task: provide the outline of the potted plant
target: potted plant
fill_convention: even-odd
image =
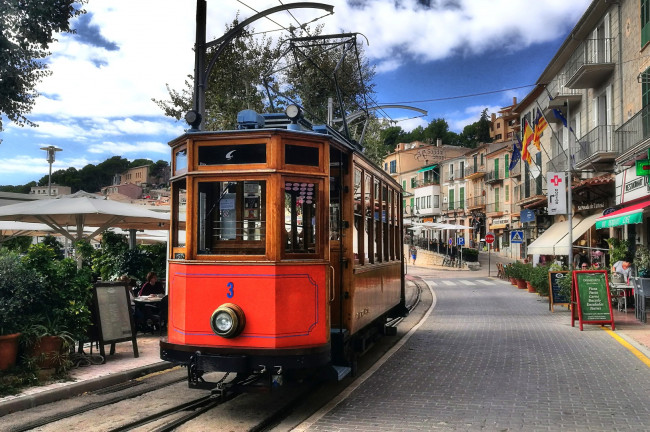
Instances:
[[[650,250],[646,246],[642,245],[638,245],[635,252],[633,263],[639,277],[642,278],[650,278]]]
[[[512,285],[516,286],[515,270],[514,269],[512,265],[513,264],[509,264],[505,266],[504,267],[504,271],[505,277],[507,277]]]
[[[29,348],[28,353],[35,361],[37,366],[42,369],[56,369],[57,372],[65,372],[71,364],[69,357],[70,351],[74,344],[74,339],[71,333],[63,328],[57,320],[52,321],[48,318],[45,324],[35,324],[25,330],[25,337],[28,341]]]
[[[526,289],[526,277],[528,270],[527,265],[519,261],[515,261],[512,265],[515,278],[517,282],[517,287],[520,289]]]
[[[539,265],[533,269],[532,277],[530,282],[533,287],[538,294],[544,296],[549,296],[549,281],[548,277],[550,266],[545,266]]]
[[[37,302],[38,298],[32,288],[40,283],[40,277],[24,265],[18,254],[4,249],[0,249],[0,370],[5,370],[15,365],[18,351],[18,339],[26,323],[26,317],[30,316]]]

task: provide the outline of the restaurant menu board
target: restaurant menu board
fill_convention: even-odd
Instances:
[[[560,304],[561,305],[570,305],[570,298],[567,298],[560,293],[559,281],[565,278],[569,278],[571,277],[568,271],[551,271],[548,276],[549,282],[550,300],[549,305],[549,309],[553,312],[553,306]]]
[[[614,331],[614,326],[613,315],[611,303],[611,296],[607,279],[607,270],[593,270],[589,271],[574,271],[574,292],[576,297],[578,318],[581,331],[584,323],[591,324],[610,324]],[[572,312],[572,326],[575,322],[574,315]]]
[[[131,340],[134,348],[134,356],[138,358],[138,352],[131,314],[130,303],[130,298],[128,292],[128,287],[122,283],[101,282],[94,285],[95,293],[96,320],[95,324],[98,328],[100,347],[101,352],[104,344]]]

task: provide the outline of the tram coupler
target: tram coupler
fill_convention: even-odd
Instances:
[[[204,381],[203,377],[204,371],[199,369],[198,364],[198,358],[201,354],[199,350],[193,355],[191,356],[187,365],[188,373],[188,387],[194,389],[199,389],[210,390],[214,389],[217,385],[216,383]]]

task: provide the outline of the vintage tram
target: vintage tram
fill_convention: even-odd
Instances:
[[[259,376],[274,382],[287,371],[338,364],[339,375],[353,365],[355,358],[383,328],[388,318],[405,314],[401,187],[391,176],[365,158],[358,145],[327,126],[314,127],[301,117],[299,107],[289,106],[285,113],[259,114],[249,109],[238,114],[238,130],[213,132],[189,132],[169,143],[172,149],[171,205],[172,209],[168,277],[169,303],[167,337],[161,340],[161,358],[187,366],[190,387],[207,387],[202,374],[213,371],[236,372],[238,377]]]

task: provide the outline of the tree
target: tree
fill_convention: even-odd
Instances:
[[[26,116],[34,106],[38,93],[35,88],[42,78],[50,74],[44,59],[49,55],[48,47],[55,40],[54,35],[61,32],[73,32],[69,24],[69,20],[86,12],[78,7],[88,0],[50,0],[44,1],[0,0],[0,55],[0,113],[4,113],[10,120],[21,126],[36,126]],[[0,131],[2,131],[2,121],[0,117]]]
[[[238,112],[245,109],[252,109],[260,112],[265,111],[268,102],[260,89],[262,85],[262,75],[267,71],[278,56],[277,48],[272,48],[270,39],[253,37],[253,31],[244,29],[241,34],[225,47],[209,76],[206,94],[206,115],[203,121],[203,130],[235,129],[236,125],[236,117]],[[180,120],[188,110],[193,108],[192,96],[193,92],[192,78],[185,81],[185,87],[179,91],[172,89],[167,85],[169,100],[153,100],[163,111],[167,116]],[[237,17],[225,30],[227,31],[239,24]],[[214,49],[210,49],[206,55],[209,60]]]
[[[476,122],[464,127],[463,131],[459,137],[460,145],[467,147],[475,148],[480,143],[488,143],[492,141],[490,137],[490,127],[491,123],[487,113],[487,107],[482,111],[480,119]]]
[[[336,38],[326,39],[327,44],[317,43],[296,43],[293,52],[293,61],[287,66],[281,79],[286,90],[283,94],[298,102],[306,111],[309,119],[316,123],[323,123],[327,120],[328,100],[331,96],[334,100],[334,118],[340,118],[351,113],[364,109],[367,105],[366,101],[372,98],[375,86],[372,82],[375,74],[375,69],[365,57],[364,46],[361,42],[356,42],[355,46],[349,47],[345,44],[336,45]],[[316,36],[321,36],[323,26],[318,26],[310,33],[308,28],[304,30],[307,35]],[[339,87],[342,97],[343,107],[339,106],[336,90],[336,83]],[[335,83],[335,69],[340,65],[338,70]]]
[[[362,144],[364,148],[364,154],[372,161],[376,164],[381,167],[384,159],[393,149],[393,147],[386,145],[384,140],[382,137],[382,132],[389,124],[388,120],[384,119],[380,119],[375,116],[371,116],[367,125]],[[364,122],[351,126],[351,131],[354,139],[359,140],[362,132]]]

